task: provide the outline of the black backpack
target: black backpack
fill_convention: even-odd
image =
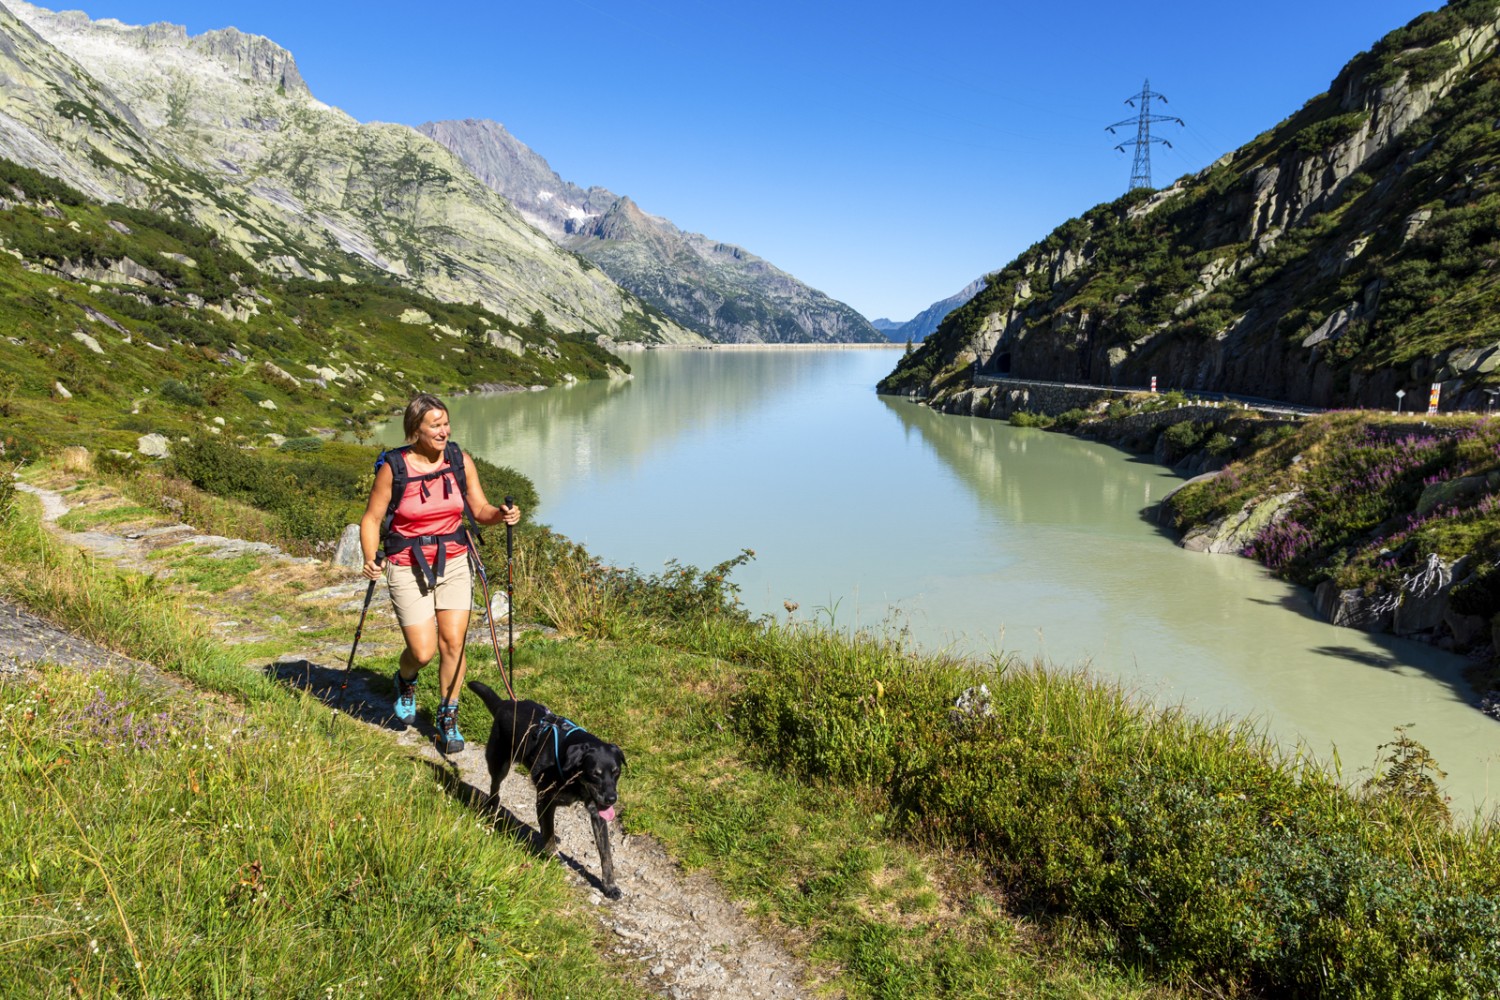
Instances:
[[[429,587],[435,586],[437,579],[443,575],[446,565],[446,543],[450,541],[473,545],[468,536],[470,531],[482,542],[467,496],[466,471],[462,449],[451,439],[446,445],[443,456],[444,464],[431,472],[413,478],[407,468],[406,453],[410,444],[383,451],[375,462],[376,473],[383,464],[391,466],[392,480],[390,502],[381,522],[380,533],[381,546],[387,557],[408,548],[412,550],[413,560],[426,578]],[[436,536],[403,536],[392,529],[394,517],[410,481],[414,478],[422,482],[425,494],[427,483],[451,473],[461,497],[466,524],[453,533]],[[437,543],[436,565],[429,565],[421,547]]]

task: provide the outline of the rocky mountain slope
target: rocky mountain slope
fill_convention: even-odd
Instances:
[[[70,445],[83,445],[117,464],[130,465],[134,454],[161,456],[196,437],[222,442],[228,456],[214,474],[231,494],[254,497],[289,522],[293,536],[333,538],[348,520],[344,506],[367,496],[370,449],[356,448],[353,471],[335,469],[324,440],[341,434],[362,439],[417,390],[449,394],[479,386],[530,386],[626,376],[624,364],[586,335],[564,335],[543,325],[517,325],[473,303],[444,303],[395,284],[281,277],[261,271],[216,233],[158,212],[95,200],[37,171],[0,158],[0,422],[0,455],[9,463]],[[251,449],[319,454],[312,464],[294,469],[303,490],[263,469]]]
[[[1500,59],[1496,58],[1500,5],[1496,0],[1458,0],[1415,19],[1351,61],[1328,88],[1281,124],[1202,171],[1160,191],[1137,191],[1064,224],[989,279],[988,287],[950,317],[881,384],[884,391],[929,393],[939,401],[968,385],[973,364],[1027,378],[1144,386],[1155,375],[1163,387],[1247,393],[1317,406],[1395,407],[1397,389],[1425,402],[1429,383],[1442,383],[1442,408],[1480,406],[1500,364],[1500,264],[1500,198],[1495,172],[1500,160]]]
[[[446,301],[475,302],[518,324],[537,314],[555,328],[630,340],[695,341],[699,339],[544,237],[442,147],[406,126],[359,122],[311,96],[290,53],[266,39],[227,29],[192,37],[176,25],[129,26],[113,20],[92,21],[80,12],[55,13],[17,0],[5,0],[0,13],[0,154],[64,180],[95,199],[170,210],[214,230],[257,266],[288,275],[346,280],[395,279]]]
[[[427,123],[419,129],[452,151],[488,186],[508,199],[526,219],[561,245],[598,265],[618,283],[678,322],[718,342],[880,342],[881,335],[852,308],[810,288],[768,262],[738,247],[679,229],[667,219],[645,213],[630,199],[598,186],[584,189],[559,177],[544,159],[494,121],[467,120]]]

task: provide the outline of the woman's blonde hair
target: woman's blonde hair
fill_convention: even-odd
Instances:
[[[404,411],[403,426],[406,442],[410,444],[414,443],[419,429],[426,414],[433,410],[440,410],[447,414],[448,409],[436,396],[426,393],[420,393],[412,398]]]

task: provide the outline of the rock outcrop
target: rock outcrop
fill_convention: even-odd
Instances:
[[[1135,386],[1224,391],[1321,406],[1395,407],[1397,389],[1424,401],[1430,384],[1440,384],[1442,409],[1482,407],[1500,357],[1490,283],[1500,241],[1500,192],[1493,173],[1500,158],[1500,87],[1494,83],[1500,12],[1481,2],[1459,2],[1418,18],[1354,59],[1329,87],[1283,123],[1200,172],[1159,191],[1137,191],[1066,223],[996,274],[973,300],[953,313],[881,385],[885,391],[919,393],[937,400],[968,385],[972,367],[1022,378]]]

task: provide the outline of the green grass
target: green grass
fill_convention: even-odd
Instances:
[[[1082,928],[1059,925],[1046,931],[1015,916],[986,866],[955,852],[932,851],[904,837],[894,816],[873,790],[839,783],[810,782],[755,764],[764,754],[735,731],[736,691],[745,678],[740,670],[714,658],[646,643],[532,640],[519,646],[516,671],[517,694],[555,707],[585,727],[626,747],[629,762],[621,783],[620,819],[627,830],[657,837],[691,870],[705,870],[774,927],[783,927],[802,940],[819,975],[852,997],[1161,997],[1170,993],[1140,973],[1107,960],[1104,941]],[[491,657],[471,659],[470,676],[500,688]],[[461,717],[488,719],[482,706],[466,692]]]
[[[199,686],[229,694],[227,700],[168,690],[115,674],[46,669],[37,684],[7,683],[1,691],[0,842],[13,846],[0,870],[0,949],[7,965],[5,992],[18,995],[295,996],[635,996],[596,959],[589,922],[579,919],[560,868],[542,864],[446,792],[432,770],[375,732],[343,723],[331,732],[325,707],[282,687],[207,636],[201,623],[163,586],[62,551],[26,514],[13,511],[0,525],[0,556],[6,590],[114,648],[151,660]]]
[[[167,696],[120,677],[48,670],[36,686],[6,685],[0,784],[9,807],[0,811],[0,838],[16,849],[0,880],[8,989],[34,996],[87,994],[273,996],[359,995],[364,996],[486,996],[526,992],[629,996],[631,990],[598,979],[587,931],[565,917],[569,907],[564,881],[439,787],[429,768],[375,736],[344,726],[331,738],[322,706],[291,698],[250,706],[222,706],[180,694]]]
[[[58,526],[64,530],[78,532],[156,517],[161,512],[134,503],[100,510],[96,509],[71,511],[57,520]]]
[[[562,610],[554,623],[589,636],[624,639],[610,654],[651,644],[719,658],[715,678],[681,678],[653,689],[704,688],[710,701],[661,708],[694,746],[724,746],[702,774],[746,780],[737,760],[802,783],[810,799],[831,792],[881,822],[881,850],[899,841],[918,853],[952,853],[994,875],[1008,897],[1045,916],[1043,926],[1083,932],[1074,953],[1152,971],[1162,982],[1237,992],[1252,987],[1316,997],[1472,997],[1500,990],[1500,841],[1492,821],[1457,828],[1421,793],[1425,751],[1411,742],[1366,789],[1353,791],[1305,761],[1284,758],[1256,729],[1140,706],[1113,686],[1070,673],[1001,662],[989,666],[921,655],[894,637],[843,635],[811,625],[748,622],[722,592],[720,602],[701,600],[717,573],[669,575],[667,591],[678,610],[647,625],[642,581],[591,565],[575,551],[522,578],[538,581],[538,606]],[[661,830],[689,815],[702,832],[705,856],[767,852],[807,838],[803,823],[782,830],[762,811],[714,821],[733,801],[712,796],[672,802]],[[939,944],[964,922],[936,922],[926,951],[898,932],[902,925],[879,920],[880,932],[898,940],[919,989],[984,974],[983,947],[961,974],[944,969]],[[886,988],[863,962],[848,927],[860,918],[835,904],[817,910],[832,916],[816,928],[820,947],[828,947],[872,996]],[[991,713],[954,719],[951,708],[958,694],[981,683],[990,689]],[[763,871],[755,893],[781,920],[795,920],[796,909]],[[832,839],[820,865],[864,867],[841,852],[861,839],[849,827]],[[573,705],[604,689],[596,675],[564,693]],[[796,869],[796,858],[781,853],[768,870]]]
[[[196,546],[176,546],[151,553],[149,559],[167,564],[170,569],[170,580],[174,585],[190,587],[209,594],[219,594],[244,582],[246,576],[262,566],[261,558],[250,553],[224,558],[197,553]]]

